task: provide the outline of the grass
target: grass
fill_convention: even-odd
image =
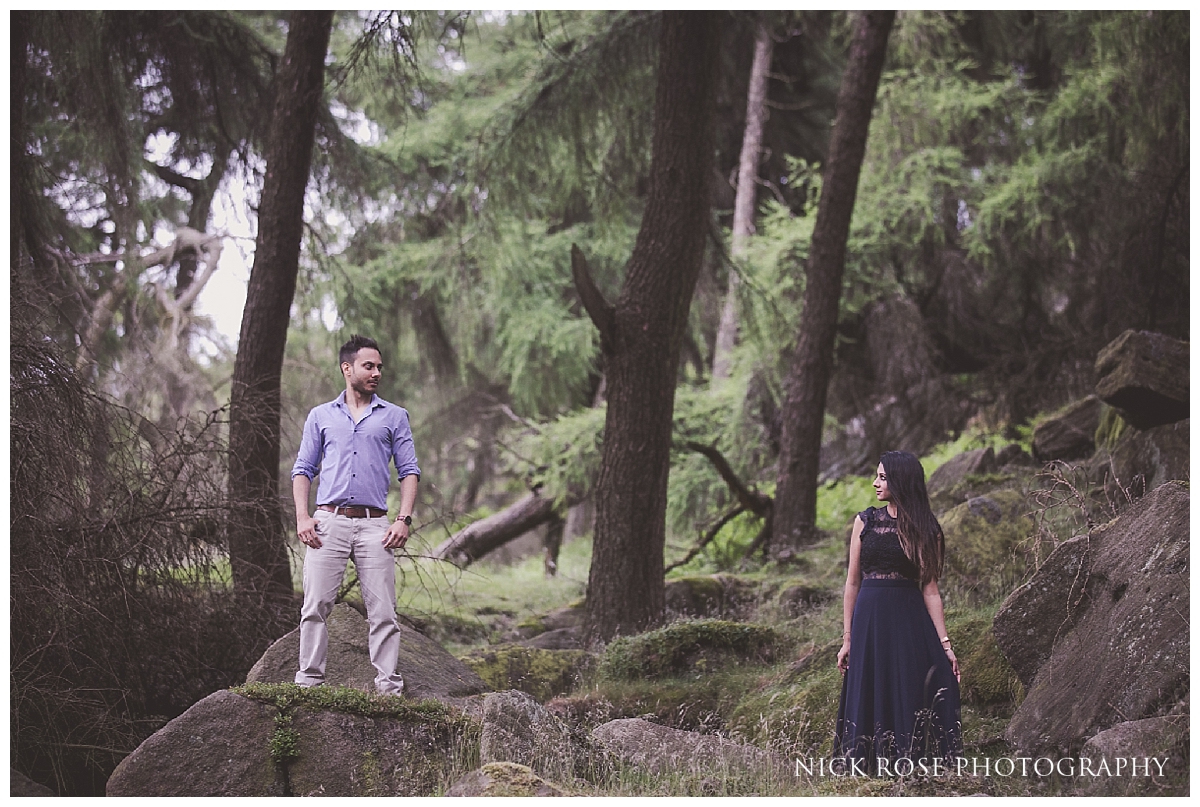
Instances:
[[[461,570],[449,563],[428,558],[430,549],[417,540],[410,543],[410,553],[427,557],[404,558],[397,565],[397,608],[402,613],[428,623],[430,635],[456,654],[500,641],[510,629],[582,598],[586,587],[591,558],[591,540],[578,539],[566,542],[560,551],[557,574],[552,578],[545,575],[541,552],[509,565],[484,559]]]

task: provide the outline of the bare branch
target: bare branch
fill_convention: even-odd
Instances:
[[[687,564],[713,540],[723,527],[739,515],[747,511],[746,507],[738,506],[721,517],[706,533],[701,539],[688,553],[683,559],[667,566],[664,570],[664,574]]]
[[[743,484],[722,454],[714,447],[690,441],[685,444],[688,449],[701,454],[709,460],[735,496],[743,508],[749,510],[761,518],[765,518],[772,509],[773,503],[771,497],[749,489]]]
[[[577,245],[572,244],[571,255],[572,277],[583,306],[601,334],[601,349],[604,354],[612,354],[616,330],[615,307],[606,300],[593,281],[582,251]]]

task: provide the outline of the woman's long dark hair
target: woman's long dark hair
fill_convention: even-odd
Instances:
[[[923,468],[915,455],[901,451],[889,451],[882,455],[880,461],[887,476],[886,480],[892,503],[896,505],[898,535],[903,550],[920,571],[921,587],[940,578],[943,569],[945,550],[944,534],[930,506]]]

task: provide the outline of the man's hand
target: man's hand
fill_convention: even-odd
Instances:
[[[387,549],[402,549],[405,545],[408,539],[410,532],[410,526],[403,521],[403,519],[397,518],[390,526],[383,540],[383,546]]]
[[[321,548],[322,544],[316,532],[317,520],[310,516],[306,516],[297,520],[297,533],[300,541],[305,545],[315,549]]]

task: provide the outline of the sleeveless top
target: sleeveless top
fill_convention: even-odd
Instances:
[[[861,535],[860,570],[864,579],[906,579],[916,582],[920,579],[919,569],[905,554],[898,537],[896,519],[890,515],[885,507],[868,508],[858,514],[864,525]]]

